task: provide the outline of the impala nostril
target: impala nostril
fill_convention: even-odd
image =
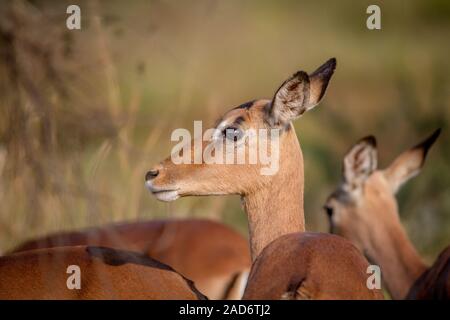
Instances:
[[[148,171],[145,177],[145,180],[148,181],[153,179],[157,177],[159,173],[159,170],[155,170],[157,169]]]

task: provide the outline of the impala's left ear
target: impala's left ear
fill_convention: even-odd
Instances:
[[[376,140],[374,136],[368,136],[358,141],[347,153],[344,158],[342,170],[345,184],[351,189],[361,188],[366,180],[377,168],[377,151]]]
[[[299,71],[283,83],[276,92],[268,110],[268,121],[273,126],[286,125],[317,105],[324,95],[330,79],[336,67],[336,58],[331,58],[310,75],[303,71]]]
[[[424,164],[428,151],[437,139],[439,137],[441,129],[438,129],[429,137],[411,149],[404,152],[398,156],[388,168],[383,171],[386,178],[392,189],[393,193],[396,193],[403,184],[413,177],[419,174]]]

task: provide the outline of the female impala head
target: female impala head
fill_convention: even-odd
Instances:
[[[234,154],[239,154],[241,150],[245,157],[245,162],[240,164],[220,163],[208,163],[202,158],[199,163],[175,164],[170,157],[153,167],[147,174],[145,178],[147,187],[159,200],[172,201],[182,196],[197,195],[239,194],[244,195],[270,184],[276,177],[286,173],[295,161],[298,168],[301,153],[295,133],[291,122],[318,104],[323,96],[336,65],[335,58],[328,61],[310,75],[303,71],[299,71],[283,83],[275,93],[272,100],[255,100],[241,105],[229,111],[217,121],[216,129],[210,141],[191,142],[189,158],[195,155],[194,145],[200,145],[202,154],[216,144],[230,141],[234,143]],[[279,156],[279,167],[275,175],[267,175],[261,174],[262,162],[260,156],[254,164],[249,162],[251,155],[260,154],[261,142],[257,144],[251,142],[248,132],[258,133],[261,129],[265,129],[268,133],[265,137],[270,154],[275,151]],[[272,138],[270,131],[274,131],[279,134],[279,138]],[[271,149],[270,145],[278,143],[279,150]]]
[[[349,239],[363,251],[369,253],[374,238],[399,220],[395,194],[404,183],[419,173],[424,163],[428,151],[441,132],[439,128],[431,136],[416,146],[404,152],[393,161],[390,166],[383,170],[377,169],[377,156],[376,141],[374,137],[370,136],[362,139],[351,148],[346,155],[343,162],[343,179],[338,188],[329,196],[324,207],[329,218],[330,226],[330,232],[338,234]]]

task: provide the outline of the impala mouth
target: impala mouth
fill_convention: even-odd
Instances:
[[[145,184],[146,186],[149,190],[158,200],[168,202],[173,201],[179,198],[180,196],[178,193],[178,189],[166,189],[158,188],[153,185],[152,181],[146,181]]]
[[[163,191],[155,191],[157,192],[152,191],[152,193],[158,200],[168,202],[173,201],[179,198],[180,197],[177,190],[165,190]]]

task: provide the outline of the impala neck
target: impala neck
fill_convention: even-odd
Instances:
[[[398,218],[397,212],[395,212],[396,218],[389,225],[385,225],[376,232],[373,232],[373,237],[377,237],[380,239],[372,239],[372,247],[367,253],[369,258],[380,266],[383,279],[389,292],[394,299],[404,299],[409,290],[416,280],[427,268],[408,237]]]
[[[253,261],[269,243],[281,236],[290,233],[304,231],[303,191],[304,174],[303,173],[303,159],[299,143],[293,127],[285,133],[284,141],[280,145],[280,161],[278,173],[270,178],[270,183],[267,183],[262,187],[244,196],[243,199],[244,208],[248,217],[250,240],[251,255]]]

